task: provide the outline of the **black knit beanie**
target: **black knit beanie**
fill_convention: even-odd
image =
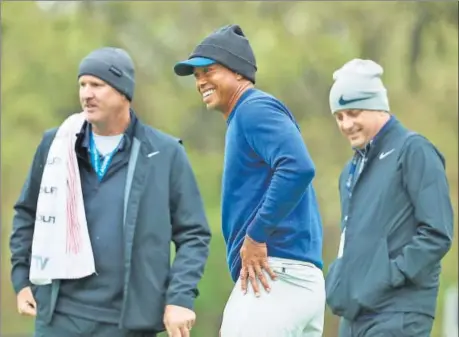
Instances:
[[[133,61],[128,53],[123,49],[111,47],[104,47],[99,49],[94,50],[81,61],[79,68],[78,78],[84,75],[92,75],[102,80],[123,94],[131,101],[133,97],[135,84],[135,73]]]
[[[175,73],[180,76],[192,75],[195,67],[207,65],[202,62],[207,59],[212,60],[245,77],[253,83],[255,83],[255,74],[257,70],[256,61],[253,51],[248,40],[239,25],[227,25],[217,30],[208,36],[196,47],[187,60],[176,64],[174,68]]]

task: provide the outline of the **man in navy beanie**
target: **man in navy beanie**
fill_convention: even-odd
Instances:
[[[196,318],[193,308],[209,250],[210,234],[199,190],[184,148],[180,140],[142,123],[131,107],[135,86],[135,74],[133,61],[127,52],[119,48],[105,47],[92,52],[80,62],[78,74],[79,94],[83,112],[71,115],[61,126],[46,132],[37,150],[28,176],[16,205],[10,244],[12,256],[12,281],[16,294],[19,314],[35,317],[35,337],[153,337],[166,329],[170,337],[188,337]],[[50,242],[49,247],[58,247],[60,242],[68,241],[69,231],[56,230],[66,226],[75,210],[75,204],[82,209],[75,232],[70,231],[71,243],[86,233],[90,253],[78,264],[58,263],[68,256],[73,257],[67,250],[59,254],[43,245],[46,255],[36,255],[36,249],[44,239]],[[42,206],[44,196],[60,192],[61,186],[64,191],[63,197],[70,200],[62,205],[56,198],[47,208],[46,218],[36,210]],[[60,187],[60,175],[53,176],[48,173],[53,169],[65,176],[68,167],[75,168]],[[52,220],[55,231],[44,236],[43,222]],[[171,266],[170,258],[170,241],[176,245],[176,256]],[[43,278],[38,282],[35,276],[36,260],[40,261],[40,272]],[[79,269],[90,270],[72,278],[61,271],[66,270],[75,275]],[[81,196],[81,204],[71,202]],[[72,126],[74,131],[63,132]]]
[[[330,109],[343,136],[348,139],[354,153],[353,157],[345,166],[339,178],[339,190],[341,202],[341,239],[336,260],[331,264],[326,280],[327,303],[335,315],[342,317],[340,326],[339,337],[369,336],[404,336],[429,337],[435,315],[442,259],[451,247],[453,232],[453,214],[445,168],[445,159],[432,143],[424,137],[405,128],[390,111],[387,91],[381,79],[383,68],[372,60],[352,59],[333,74],[334,81],[329,96]]]
[[[197,89],[208,109],[217,110],[222,114],[227,124],[224,167],[222,186],[222,229],[227,248],[227,260],[232,279],[236,283],[224,310],[221,332],[221,337],[288,336],[318,337],[322,335],[325,304],[324,279],[322,271],[322,222],[312,182],[315,175],[315,168],[293,115],[281,101],[269,94],[255,88],[257,66],[255,57],[249,42],[239,25],[228,25],[215,31],[198,44],[187,60],[177,63],[174,68],[176,74],[180,76],[194,75]]]

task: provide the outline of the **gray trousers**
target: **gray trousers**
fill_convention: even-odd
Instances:
[[[119,329],[117,325],[98,322],[72,316],[54,313],[53,318],[50,324],[46,324],[37,317],[35,321],[35,330],[34,337],[156,337],[157,334],[145,332],[136,332]]]
[[[362,317],[358,317],[355,321],[349,321],[342,318],[340,322],[339,333],[339,337],[430,337],[433,324],[433,318],[427,315],[415,313],[392,312],[390,313],[383,313],[368,315]]]

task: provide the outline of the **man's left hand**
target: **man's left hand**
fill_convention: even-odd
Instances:
[[[190,331],[195,323],[196,319],[196,314],[190,309],[174,305],[167,305],[165,309],[164,319],[163,320],[169,337],[190,337]]]
[[[270,292],[270,287],[266,278],[263,272],[264,269],[274,281],[276,278],[276,274],[271,269],[268,262],[267,249],[267,245],[264,243],[258,243],[246,235],[240,252],[242,264],[241,272],[240,276],[241,280],[241,287],[245,294],[247,292],[248,280],[250,280],[255,294],[258,298],[260,295],[258,281],[259,280],[267,292]]]

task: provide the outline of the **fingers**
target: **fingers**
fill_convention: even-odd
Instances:
[[[241,284],[241,288],[244,294],[248,293],[247,292],[248,278],[247,280],[248,274],[247,269],[244,267],[242,267],[240,274]]]
[[[29,303],[25,302],[18,307],[18,313],[22,315],[35,317],[36,315],[36,307]]]
[[[190,332],[188,328],[183,326],[180,329],[181,337],[190,337]]]
[[[241,284],[241,288],[245,295],[248,290],[248,282],[252,285],[256,297],[260,297],[260,286],[257,280],[259,280],[264,289],[268,292],[272,291],[271,290],[269,280],[263,271],[267,271],[266,272],[272,280],[277,280],[277,275],[271,268],[267,260],[256,263],[252,261],[252,264],[242,267],[240,274]]]
[[[248,277],[254,291],[256,297],[259,297],[260,295],[258,281],[254,266],[251,265],[247,267],[248,273]]]
[[[33,296],[33,294],[30,299],[27,299],[27,301],[29,304],[30,305],[34,307],[32,308],[36,308],[37,307],[36,302]]]
[[[188,326],[182,326],[178,327],[176,326],[174,327],[166,327],[166,332],[167,330],[168,337],[188,337],[192,336],[190,334],[191,327],[190,329]]]
[[[277,274],[273,271],[269,265],[268,261],[266,260],[262,262],[263,268],[268,274],[272,280],[276,280],[277,278]]]
[[[249,278],[254,289],[254,293],[258,298],[260,295],[258,280],[259,280],[265,290],[269,293],[271,290],[268,280],[263,271],[264,268],[271,278],[271,279],[275,280],[277,276],[270,268],[267,262],[266,263],[256,264],[248,267],[249,273]],[[251,270],[253,270],[253,278],[251,275]]]
[[[191,310],[183,307],[172,305],[166,305],[165,310],[163,321],[167,332],[167,337],[190,337],[190,331],[196,320],[196,314]]]
[[[167,334],[168,337],[171,337],[172,335],[172,328],[169,326],[168,321],[167,323],[165,319],[164,322],[162,323],[164,323]]]
[[[260,281],[262,285],[267,292],[270,292],[270,287],[266,278],[263,272],[263,269],[261,265],[255,265],[254,267],[256,274],[257,277]]]
[[[166,327],[166,332],[167,330],[168,337],[182,337],[181,334],[180,328],[176,327]]]

